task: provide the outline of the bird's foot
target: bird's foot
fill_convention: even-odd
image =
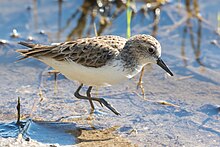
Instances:
[[[120,115],[120,113],[110,104],[104,99],[102,98],[101,97],[98,101],[103,108],[103,104],[104,105],[110,110],[117,115]]]

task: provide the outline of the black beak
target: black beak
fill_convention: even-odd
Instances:
[[[157,63],[158,65],[172,76],[173,76],[173,74],[167,66],[160,57],[159,59],[158,57]]]

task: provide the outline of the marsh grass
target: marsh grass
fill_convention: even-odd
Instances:
[[[127,7],[126,11],[127,23],[127,34],[126,32],[127,36],[126,34],[127,38],[130,38],[131,34],[131,23],[132,11],[130,7],[130,0],[127,0],[126,7]]]

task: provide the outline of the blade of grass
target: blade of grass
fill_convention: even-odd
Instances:
[[[127,0],[126,6],[127,8],[126,12],[127,22],[127,38],[130,38],[131,34],[131,20],[132,12],[130,6],[130,0]]]

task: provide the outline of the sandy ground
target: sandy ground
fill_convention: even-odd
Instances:
[[[125,147],[123,146],[133,147],[138,146],[133,144],[127,139],[123,138],[118,135],[114,135],[116,134],[112,131],[115,131],[115,128],[111,128],[109,129],[101,130],[83,131],[79,138],[78,136],[78,140],[80,143],[76,145],[81,147],[94,146],[112,146]]]

